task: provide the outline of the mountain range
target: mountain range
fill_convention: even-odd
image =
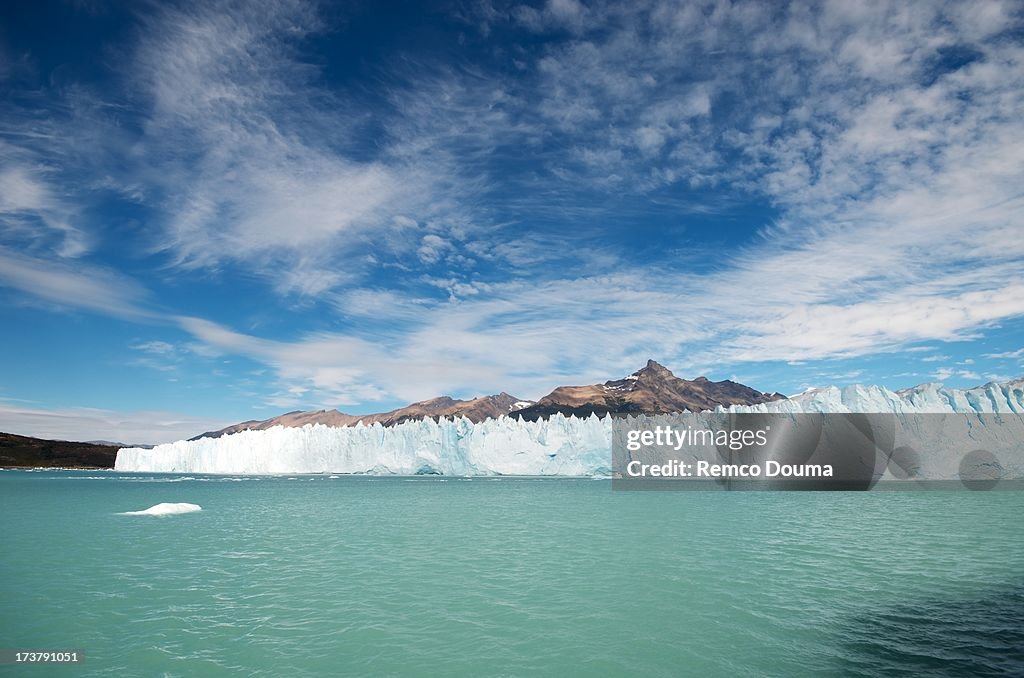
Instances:
[[[670,370],[650,359],[645,367],[624,378],[586,386],[560,386],[536,402],[517,398],[504,392],[468,400],[458,400],[445,396],[418,402],[387,412],[363,415],[353,415],[334,410],[296,411],[267,419],[242,422],[217,431],[206,432],[192,439],[213,438],[245,430],[265,430],[275,426],[296,427],[317,423],[333,427],[351,426],[361,421],[366,425],[378,423],[389,427],[412,419],[465,417],[476,423],[506,415],[533,421],[557,414],[582,416],[613,414],[656,414],[686,411],[705,411],[720,406],[759,404],[784,398],[780,393],[768,394],[729,380],[713,382],[703,376],[691,381],[676,377]]]
[[[193,438],[195,440],[205,437],[218,437],[245,430],[265,430],[275,426],[296,427],[317,423],[333,427],[341,427],[353,425],[361,421],[367,425],[375,423],[390,426],[415,419],[465,416],[475,422],[508,414],[521,407],[532,405],[531,401],[521,401],[505,392],[495,395],[484,396],[468,400],[457,400],[447,396],[438,397],[414,403],[407,406],[386,412],[362,415],[353,415],[334,410],[295,411],[264,420],[252,420],[233,425],[217,431],[207,432]]]

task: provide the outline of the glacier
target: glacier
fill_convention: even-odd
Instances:
[[[274,474],[346,474],[480,476],[609,476],[612,471],[613,418],[554,415],[531,423],[506,416],[474,424],[466,418],[410,421],[389,428],[378,424],[331,428],[318,423],[298,428],[281,427],[158,445],[152,448],[123,448],[116,454],[115,471],[138,472],[269,475]],[[942,437],[926,444],[918,464],[919,478],[956,479],[963,452],[974,448],[979,432],[992,418],[981,415],[1024,414],[1024,379],[966,389],[949,389],[934,383],[896,392],[877,386],[830,387],[808,391],[790,399],[717,410],[713,413],[883,413],[905,418],[920,414],[964,414],[976,416],[956,418],[943,430],[932,435]],[[1014,416],[1007,428],[995,432],[997,452],[1007,476],[1024,477],[1024,463],[1020,463],[1024,418]],[[947,449],[945,454],[928,454],[927,449]],[[655,424],[658,416],[637,418]]]

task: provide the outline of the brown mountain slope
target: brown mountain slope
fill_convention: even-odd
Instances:
[[[671,371],[650,359],[644,368],[623,379],[593,385],[559,387],[533,405],[515,412],[514,416],[530,420],[544,418],[556,413],[581,416],[612,414],[650,414],[709,410],[719,406],[756,404],[784,398],[781,394],[766,394],[732,381],[712,382],[703,377],[690,381],[676,377]]]
[[[42,439],[5,433],[0,433],[0,467],[53,467],[76,468],[113,468],[118,446]]]
[[[411,419],[464,416],[476,423],[488,419],[506,415],[515,410],[525,401],[503,392],[496,395],[485,396],[469,400],[457,400],[444,396],[420,402],[380,415],[374,415],[368,423],[378,421],[387,427]]]
[[[503,392],[496,395],[485,396],[469,400],[458,400],[445,396],[418,402],[388,412],[363,415],[351,415],[334,410],[298,411],[261,421],[256,420],[244,422],[216,431],[204,433],[194,438],[218,437],[244,430],[264,430],[275,426],[298,427],[314,423],[337,427],[349,426],[361,421],[366,425],[374,423],[390,426],[409,420],[415,419],[464,416],[474,422],[509,414],[517,409],[524,401]]]

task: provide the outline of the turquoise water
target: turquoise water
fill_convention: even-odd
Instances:
[[[735,493],[711,492],[613,492],[608,481],[535,479],[265,478],[181,478],[92,472],[0,472],[3,550],[0,559],[0,647],[79,648],[87,657],[79,667],[0,667],[0,673],[24,675],[453,675],[696,675],[1022,675],[1024,666],[1024,492]],[[164,517],[117,515],[163,502],[201,504],[202,512]]]

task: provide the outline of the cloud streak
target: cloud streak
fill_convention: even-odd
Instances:
[[[17,254],[0,248],[0,284],[23,294],[18,300],[40,300],[59,308],[81,309],[125,319],[145,322],[158,318],[157,314],[146,308],[145,292],[134,280],[104,268],[79,265],[72,267],[56,262],[42,260]]]
[[[157,444],[190,438],[201,432],[219,429],[229,423],[215,418],[191,417],[175,413],[156,411],[123,412],[90,408],[75,408],[53,409],[10,405],[0,402],[0,430],[44,439],[81,441],[98,440],[128,444]]]

